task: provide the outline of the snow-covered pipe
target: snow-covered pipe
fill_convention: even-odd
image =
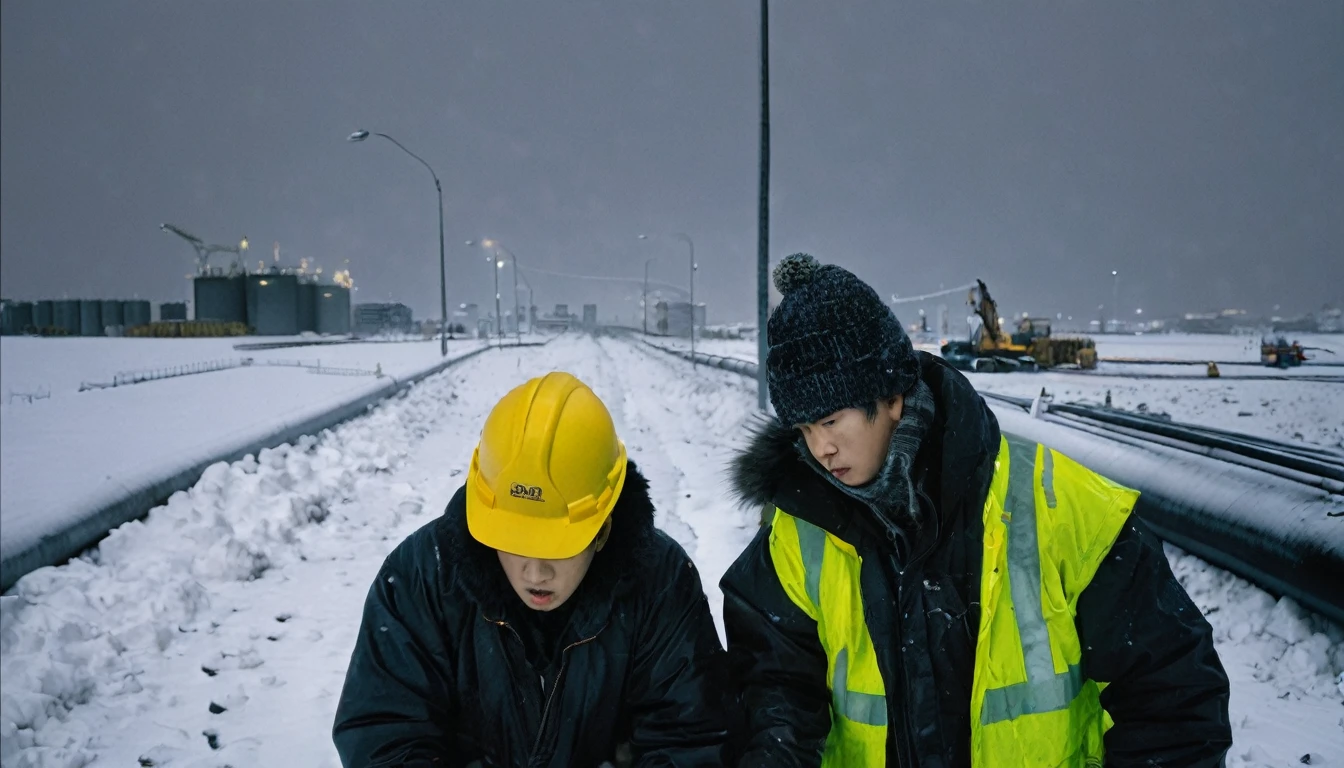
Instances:
[[[1165,540],[1274,593],[1288,596],[1340,624],[1344,621],[1344,497],[1260,471],[1150,442],[1139,447],[1031,417],[1015,407],[990,402],[1003,430],[1046,444],[1117,482],[1142,491],[1136,512]]]
[[[1275,594],[1286,596],[1344,626],[1344,497],[1259,470],[1137,438],[1096,434],[1029,415],[1017,406],[988,400],[1003,430],[1045,444],[1117,482],[1142,492],[1135,512],[1164,540],[1242,577]],[[755,378],[756,364],[740,360],[697,353],[696,361]],[[688,360],[690,353],[649,343],[655,348]]]

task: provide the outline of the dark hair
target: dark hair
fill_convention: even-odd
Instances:
[[[865,404],[862,409],[867,419],[870,423],[876,420],[879,408],[884,405],[889,407],[901,394],[895,394],[877,401],[872,401]]]

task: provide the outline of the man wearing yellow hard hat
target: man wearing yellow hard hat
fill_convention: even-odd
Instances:
[[[335,720],[334,741],[344,766],[596,766],[606,763],[640,766],[710,766],[723,764],[730,693],[725,687],[725,660],[696,568],[679,544],[654,527],[647,482],[628,459],[606,407],[586,385],[567,373],[551,373],[512,390],[489,413],[464,486],[455,494],[444,515],[410,536],[388,556],[370,591]]]

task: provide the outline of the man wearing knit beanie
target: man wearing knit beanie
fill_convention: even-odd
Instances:
[[[783,298],[768,321],[767,375],[775,413],[733,462],[732,475],[738,497],[767,508],[769,521],[721,580],[729,651],[741,688],[746,722],[742,766],[1220,765],[1231,743],[1228,681],[1214,649],[1210,626],[1174,578],[1157,539],[1131,512],[1139,496],[1046,447],[1006,434],[965,377],[935,356],[916,350],[897,319],[872,288],[843,268],[797,253],[780,262],[773,276]]]

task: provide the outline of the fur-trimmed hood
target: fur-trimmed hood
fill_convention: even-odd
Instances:
[[[596,555],[579,591],[580,595],[596,597],[608,607],[612,599],[625,592],[630,579],[638,575],[640,564],[648,561],[656,533],[653,504],[649,496],[648,483],[633,461],[628,460],[625,483],[611,514],[612,526],[608,542]],[[460,489],[448,506],[443,517],[441,543],[444,565],[452,564],[449,581],[454,582],[490,616],[497,617],[518,600],[499,563],[496,552],[471,536],[466,522],[464,489]],[[602,606],[589,606],[595,610]]]
[[[920,377],[931,389],[935,402],[934,422],[916,460],[924,465],[939,487],[932,489],[934,497],[945,499],[978,491],[981,504],[988,485],[987,467],[997,454],[1000,436],[997,421],[988,407],[966,378],[940,358],[920,351]],[[761,418],[756,424],[746,447],[732,459],[729,473],[733,493],[741,503],[757,506],[775,502],[779,489],[788,481],[797,479],[800,473],[810,476],[817,474],[801,456],[798,431],[774,418]],[[822,480],[817,486],[838,497],[842,494]]]

